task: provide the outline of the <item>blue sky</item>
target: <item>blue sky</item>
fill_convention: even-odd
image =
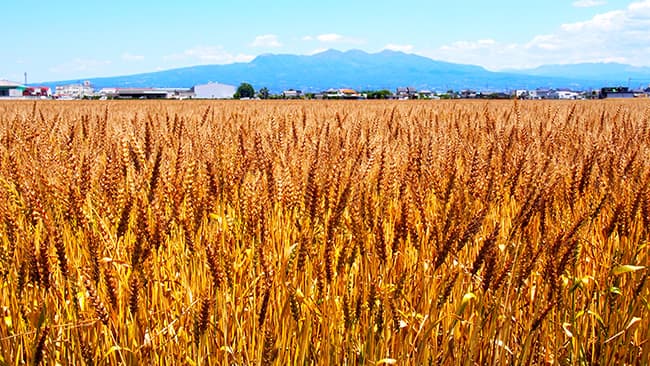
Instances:
[[[23,72],[27,72],[30,82],[47,81],[130,74],[202,64],[219,64],[250,61],[259,54],[270,53],[312,54],[326,49],[360,49],[370,52],[393,49],[446,61],[475,64],[494,70],[534,67],[543,64],[587,62],[620,62],[650,67],[650,1],[599,0],[505,1],[466,0],[460,1],[356,1],[352,0],[302,1],[269,0],[227,1],[192,0],[171,2],[140,0],[84,1],[58,0],[54,1],[1,1],[0,8],[6,26],[0,39],[0,79],[23,81]]]

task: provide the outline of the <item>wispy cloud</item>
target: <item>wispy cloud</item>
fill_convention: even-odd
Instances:
[[[274,48],[281,47],[282,45],[279,41],[277,36],[272,34],[264,34],[266,35],[261,35],[257,36],[251,44],[252,47],[257,47]]]
[[[414,46],[409,44],[405,45],[395,44],[390,43],[383,47],[384,50],[398,51],[408,53],[412,52],[414,48]]]
[[[143,61],[145,58],[145,56],[141,55],[136,55],[126,52],[121,55],[121,59],[125,61],[131,61],[129,62],[139,61]]]
[[[587,62],[610,62],[614,61],[638,65],[647,64],[647,56],[650,52],[650,0],[636,1],[623,9],[598,14],[585,21],[563,24],[553,32],[546,34],[540,34],[523,43],[509,43],[491,39],[454,42],[424,53],[426,56],[455,62],[479,64],[494,70],[510,68],[524,68],[537,66],[543,64],[561,64]]]
[[[206,63],[217,64],[227,64],[237,62],[247,62],[252,60],[255,56],[239,53],[240,54],[235,54],[228,52],[221,46],[198,46],[185,50],[182,52],[164,56],[164,60],[169,61],[192,61],[204,64]]]
[[[604,5],[608,2],[601,0],[577,0],[571,4],[575,7],[583,8],[600,6]]]

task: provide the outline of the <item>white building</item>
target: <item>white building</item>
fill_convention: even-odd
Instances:
[[[417,89],[414,87],[410,86],[408,87],[397,87],[395,95],[396,95],[398,99],[406,99],[417,98]]]
[[[0,97],[22,97],[24,92],[26,88],[24,85],[6,80],[0,80]]]
[[[550,95],[554,93],[554,90],[546,89],[542,88],[538,88],[538,89],[528,91],[528,99],[536,99],[534,100],[543,99],[552,99]]]
[[[550,99],[554,99],[571,100],[580,99],[581,97],[580,93],[572,91],[564,90],[557,90],[551,93],[550,93],[549,97]]]
[[[328,98],[335,99],[361,99],[363,96],[355,90],[347,88],[342,88],[340,89],[329,89],[324,92],[323,91],[323,95]]]
[[[84,81],[84,84],[74,84],[55,86],[55,98],[69,98],[80,99],[84,97],[89,97],[94,95],[94,90],[92,86],[89,81]]]
[[[282,92],[284,98],[293,99],[300,98],[302,95],[302,91],[300,90],[289,89]]]
[[[117,95],[118,89],[113,87],[108,87],[110,88],[104,88],[100,89],[98,93],[103,97],[113,98],[114,97]]]
[[[522,89],[518,89],[513,91],[513,95],[518,99],[525,99],[529,98],[530,94],[528,90]]]
[[[227,99],[232,98],[236,91],[236,87],[231,85],[225,84],[209,82],[208,84],[196,85],[192,88],[195,98],[202,99]]]
[[[177,99],[181,100],[194,98],[195,96],[194,92],[193,92],[192,88],[158,88],[159,90],[163,90],[167,92],[167,98],[172,99]]]

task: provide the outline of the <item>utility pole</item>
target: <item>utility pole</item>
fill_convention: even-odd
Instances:
[[[24,83],[26,87],[27,84],[27,72],[24,72]]]

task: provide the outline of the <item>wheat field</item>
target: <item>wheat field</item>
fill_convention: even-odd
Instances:
[[[650,224],[650,104],[646,101],[424,101],[394,102],[348,101],[128,101],[56,102],[0,102],[0,365],[44,364],[79,365],[149,364],[226,365],[431,365],[648,364],[650,360],[650,287],[648,279]]]

